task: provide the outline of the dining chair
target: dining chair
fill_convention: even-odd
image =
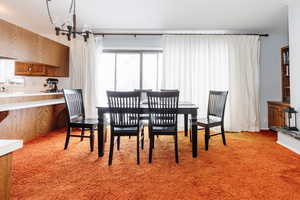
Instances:
[[[205,148],[207,152],[209,144],[209,139],[213,136],[222,135],[222,140],[224,145],[226,145],[225,133],[224,128],[224,117],[226,104],[228,93],[228,91],[210,91],[209,94],[208,106],[207,117],[205,118],[201,118],[197,120],[197,125],[199,129],[197,130],[200,130],[204,128],[205,132]],[[210,128],[217,127],[220,126],[221,128],[221,133],[211,134],[210,133]],[[191,126],[190,128],[190,141],[191,139]]]
[[[111,137],[110,144],[109,160],[108,164],[111,165],[112,163],[115,138],[117,139],[117,149],[120,150],[120,137],[125,136],[137,136],[137,164],[140,164],[140,152],[139,150],[141,141],[141,148],[144,149],[144,134],[142,131],[143,127],[143,123],[140,122],[140,92],[123,92],[107,91],[108,103],[109,107],[110,119]]]
[[[152,156],[154,145],[155,136],[164,135],[173,136],[175,143],[175,159],[177,164],[179,162],[178,153],[178,146],[177,125],[178,107],[179,91],[174,91],[170,92],[166,91],[167,92],[147,92],[148,100],[148,104],[150,116],[149,121],[149,133],[150,137],[149,154],[149,163],[153,162],[152,161]]]
[[[96,119],[85,118],[85,112],[83,100],[82,91],[81,89],[63,89],[64,98],[66,103],[67,111],[68,115],[67,126],[67,133],[66,138],[65,145],[64,149],[67,149],[69,142],[70,137],[80,137],[81,141],[85,138],[89,138],[90,140],[90,148],[91,152],[93,151],[94,147],[94,131],[98,124],[98,120]],[[81,130],[81,135],[75,135],[71,134],[72,130],[72,128],[80,128]],[[90,134],[89,136],[85,136],[85,131],[86,129],[90,130]]]

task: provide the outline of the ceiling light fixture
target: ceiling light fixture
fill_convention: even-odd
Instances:
[[[92,31],[85,25],[81,31],[78,31],[76,25],[77,20],[76,19],[76,0],[71,0],[70,6],[68,11],[66,19],[60,24],[57,24],[54,20],[52,15],[51,15],[49,3],[53,0],[46,0],[46,4],[48,13],[49,19],[52,25],[53,25],[57,36],[62,35],[66,35],[68,40],[69,40],[70,42],[71,38],[75,39],[77,34],[83,37],[86,42],[89,37],[91,33],[92,35]]]

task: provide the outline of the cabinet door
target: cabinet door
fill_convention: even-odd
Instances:
[[[46,74],[46,67],[45,65],[37,64],[26,63],[20,62],[16,62],[15,65],[15,75],[32,76],[45,76]]]
[[[0,20],[0,56],[2,57],[15,58],[17,57],[16,48],[16,34],[17,30],[16,26],[14,26],[2,20]]]
[[[41,61],[40,62],[47,65],[52,65],[52,58],[54,53],[52,45],[52,41],[47,39],[43,37],[39,37],[39,49],[41,57],[40,56]]]
[[[29,75],[36,76],[45,76],[46,74],[46,66],[41,64],[33,64],[31,67],[31,74]]]
[[[17,41],[16,39],[17,45],[18,59],[23,61],[30,62],[37,62],[38,54],[38,36],[35,34],[31,32],[21,28],[18,28],[17,33]]]
[[[271,104],[271,102],[268,106],[268,124],[269,128],[273,126],[279,127],[283,127],[285,123],[284,120],[284,114],[283,110],[288,107],[283,105]]]
[[[30,75],[29,64],[19,62],[15,62],[15,75]]]

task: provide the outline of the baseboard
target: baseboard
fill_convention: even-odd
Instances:
[[[300,140],[296,139],[293,137],[283,133],[278,132],[278,135],[277,144],[279,144],[292,151],[300,155]]]

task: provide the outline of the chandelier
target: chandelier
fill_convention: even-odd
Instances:
[[[60,24],[54,21],[54,19],[50,11],[50,5],[52,0],[46,0],[46,4],[48,13],[49,19],[52,25],[53,25],[57,36],[61,35],[65,35],[70,42],[71,38],[75,39],[77,35],[79,35],[83,37],[85,42],[87,41],[89,37],[92,32],[88,29],[86,25],[85,25],[81,31],[78,31],[76,25],[76,0],[71,0],[70,7],[69,7],[66,19]]]

